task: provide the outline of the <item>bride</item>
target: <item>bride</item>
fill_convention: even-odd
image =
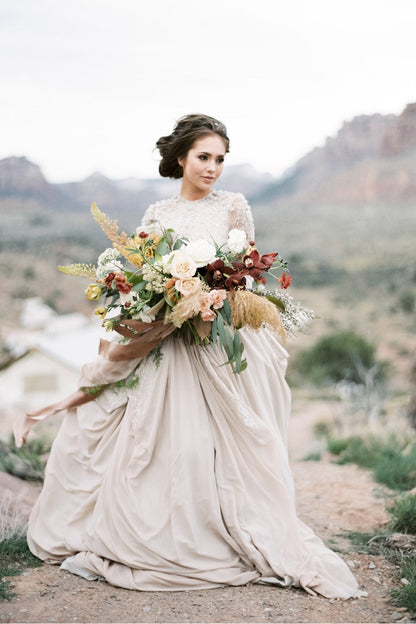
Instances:
[[[112,585],[139,590],[188,590],[261,582],[304,588],[309,593],[332,597],[348,598],[362,595],[348,566],[297,518],[293,482],[287,454],[287,429],[290,410],[290,394],[284,377],[288,353],[267,328],[259,330],[241,329],[248,366],[241,374],[233,374],[231,366],[221,366],[225,358],[220,346],[194,346],[169,336],[159,344],[163,356],[157,364],[152,357],[115,363],[119,377],[125,377],[138,366],[139,385],[115,392],[109,387],[92,401],[68,409],[50,455],[42,491],[29,519],[28,542],[31,550],[38,558],[89,579],[103,578]],[[191,240],[203,237],[226,242],[230,228],[244,229],[250,241],[255,236],[250,208],[243,195],[213,189],[222,172],[229,142],[223,123],[204,115],[189,115],[179,119],[171,135],[161,137],[157,143],[161,156],[160,175],[182,180],[180,194],[149,206],[143,218],[143,226],[155,223],[175,231]],[[108,383],[106,363],[101,355],[95,363],[84,366],[82,384]]]

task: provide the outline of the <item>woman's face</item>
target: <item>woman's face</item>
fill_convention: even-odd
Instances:
[[[226,147],[224,140],[218,134],[212,134],[202,137],[195,141],[185,158],[178,159],[179,164],[183,167],[183,176],[181,193],[184,198],[195,199],[201,198],[210,193],[214,184],[221,174],[223,170]]]

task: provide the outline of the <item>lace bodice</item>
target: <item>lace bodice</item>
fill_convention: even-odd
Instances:
[[[245,231],[249,240],[254,239],[254,225],[250,207],[243,194],[219,190],[215,190],[202,199],[193,201],[185,200],[179,195],[158,202],[149,206],[144,215],[142,221],[143,226],[158,223],[164,228],[172,228],[179,234],[191,240],[202,238],[222,244],[227,240],[229,230],[233,228],[241,229]]]

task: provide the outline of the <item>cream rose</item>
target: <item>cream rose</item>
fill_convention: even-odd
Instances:
[[[216,314],[213,310],[209,309],[207,310],[202,310],[201,313],[201,319],[204,321],[212,321],[216,318]]]
[[[248,244],[246,233],[242,230],[236,229],[235,228],[230,230],[228,236],[227,245],[231,253],[242,253],[246,248]]]
[[[192,241],[186,245],[183,249],[188,256],[192,258],[198,268],[202,267],[209,263],[212,263],[216,258],[216,250],[214,246],[205,239],[201,239],[194,241]]]
[[[226,291],[222,289],[215,290],[215,289],[210,291],[209,295],[211,304],[214,310],[219,309],[223,307],[224,301],[226,298]]]
[[[209,310],[211,306],[211,302],[210,293],[206,292],[201,293],[200,302],[200,310],[201,312]]]
[[[175,285],[176,290],[185,296],[196,293],[201,290],[201,281],[196,277],[192,277],[194,278],[176,280]]]
[[[172,276],[180,280],[184,280],[192,277],[195,275],[197,267],[195,261],[185,253],[181,250],[173,252],[171,261],[167,265],[170,272]]]

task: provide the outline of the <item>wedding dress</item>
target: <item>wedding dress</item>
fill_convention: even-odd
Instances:
[[[187,590],[261,582],[295,586],[329,597],[349,598],[362,595],[349,568],[338,555],[326,548],[321,540],[297,518],[293,482],[287,453],[287,429],[290,410],[290,394],[284,377],[288,352],[266,328],[259,331],[243,329],[241,334],[249,367],[239,375],[233,373],[220,346],[192,346],[177,338],[167,337],[161,344],[161,357],[123,363],[126,375],[138,366],[138,386],[131,388],[107,389],[93,401],[68,411],[54,443],[47,466],[43,489],[31,515],[28,533],[29,547],[36,556],[87,578],[105,578],[111,585],[140,590]],[[213,190],[205,199],[189,202],[179,196],[150,205],[143,219],[143,226],[155,221],[191,239],[204,238],[225,241],[231,228],[244,229],[251,240],[255,235],[249,206],[241,194]]]

